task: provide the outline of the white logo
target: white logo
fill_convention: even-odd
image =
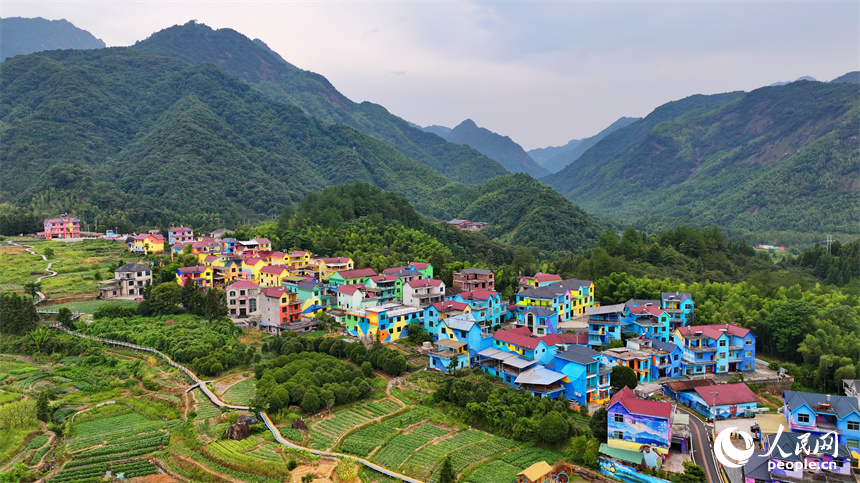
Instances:
[[[720,463],[726,467],[733,468],[738,468],[744,465],[754,453],[754,445],[751,435],[742,431],[738,431],[738,427],[729,427],[720,432],[714,441],[714,452],[717,459]],[[742,450],[735,447],[730,438],[733,433],[737,433],[745,442],[746,449]],[[736,460],[736,463],[730,460]]]

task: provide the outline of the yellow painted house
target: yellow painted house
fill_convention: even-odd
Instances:
[[[191,267],[181,267],[176,271],[177,283],[181,286],[185,286],[185,284],[190,283],[205,289],[213,286],[213,269],[204,265],[199,265]]]
[[[164,250],[164,238],[162,235],[146,234],[135,235],[127,244],[128,251],[136,253],[148,253],[152,254],[157,253],[162,253]]]
[[[308,252],[295,250],[290,252],[286,255],[285,262],[291,271],[295,272],[308,266],[311,262],[311,254]]]
[[[318,258],[311,260],[311,265],[315,267],[318,279],[322,281],[327,281],[331,275],[340,271],[353,270],[354,268],[354,263],[352,259],[347,257],[332,257],[330,258]]]
[[[256,257],[242,259],[242,278],[259,283],[261,270],[268,265],[260,258]]]
[[[289,272],[285,266],[281,265],[269,265],[261,268],[259,272],[259,283],[260,287],[281,287],[286,277],[289,276]]]

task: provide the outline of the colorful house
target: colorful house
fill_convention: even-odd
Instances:
[[[668,454],[672,438],[672,404],[664,402],[639,399],[629,388],[625,386],[613,396],[607,408],[608,417],[607,428],[607,445],[612,448],[641,452],[644,446],[664,457]]]
[[[784,432],[778,435],[772,434],[766,436],[768,446],[774,446],[770,454],[763,452],[755,452],[743,466],[744,483],[820,482],[841,483],[856,483],[857,479],[852,473],[852,454],[849,448],[833,439],[832,435],[818,435],[810,436],[796,433]]]
[[[424,278],[433,278],[433,268],[432,264],[423,262],[411,262],[406,265],[406,269],[420,272]]]
[[[434,337],[434,341],[438,339],[443,326],[440,322],[450,317],[470,313],[472,309],[468,304],[462,302],[450,301],[445,301],[432,304],[428,307],[424,309],[422,316],[422,328]]]
[[[542,307],[532,307],[517,313],[517,320],[514,324],[514,328],[521,327],[525,327],[536,336],[541,336],[549,334],[553,334],[557,332],[558,314],[556,311]]]
[[[62,238],[77,238],[81,237],[80,230],[80,222],[77,218],[69,217],[60,217],[58,218],[44,219],[43,223],[45,239]]]
[[[198,265],[196,266],[179,268],[176,272],[177,282],[180,286],[185,286],[185,284],[190,283],[198,287],[205,289],[213,286],[213,269],[204,265]]]
[[[645,352],[624,347],[625,348],[618,348],[608,349],[601,352],[601,363],[611,368],[618,365],[629,367],[636,373],[639,383],[643,383],[651,381],[651,355]]]
[[[353,270],[354,268],[354,263],[352,259],[347,257],[331,257],[327,258],[317,258],[311,259],[311,266],[314,267],[317,274],[317,278],[323,281],[327,281],[332,274],[340,271]]]
[[[284,262],[287,264],[291,271],[296,272],[307,269],[311,263],[311,254],[305,251],[295,250],[288,253]]]
[[[188,227],[173,227],[168,230],[168,244],[172,246],[174,244],[182,242],[182,243],[195,241],[194,235],[192,229]]]
[[[474,290],[469,292],[461,292],[454,296],[451,300],[468,304],[477,322],[481,325],[495,330],[501,326],[505,308],[502,302],[500,294],[492,290]]]
[[[346,311],[343,319],[347,332],[354,336],[366,339],[374,339],[382,342],[393,341],[408,335],[406,330],[409,324],[413,322],[419,323],[423,311],[418,308],[392,303],[377,306],[369,307],[363,309]]]
[[[530,287],[534,288],[541,287],[562,281],[561,276],[547,273],[538,272],[532,276],[524,276],[520,278],[520,286],[525,287]]]
[[[359,284],[340,285],[335,292],[337,297],[337,307],[347,312],[360,310],[374,306],[379,305],[379,300],[375,298],[372,294],[368,292],[364,284]]]
[[[622,340],[621,335],[622,330],[626,317],[625,312],[626,308],[625,304],[616,304],[607,306],[589,307],[584,311],[584,315],[588,317],[589,331],[589,346],[594,349],[609,345],[613,342]]]
[[[570,345],[566,350],[556,352],[552,365],[554,370],[565,375],[571,383],[565,385],[565,397],[569,400],[574,401],[579,405],[594,403],[602,404],[609,400],[610,384],[610,371],[600,363],[600,353],[586,347],[578,345]]]
[[[218,241],[221,245],[221,253],[228,254],[232,254],[236,253],[236,247],[239,242],[235,238],[227,237],[228,238],[223,238]]]
[[[403,304],[410,306],[424,308],[434,303],[440,302],[444,301],[445,285],[443,281],[428,278],[424,278],[419,280],[410,280],[402,289],[403,294],[402,297]]]
[[[141,234],[135,236],[128,241],[128,251],[136,253],[145,253],[147,254],[160,253],[164,251],[164,238],[162,235],[148,234]]]
[[[252,281],[259,282],[261,277],[261,270],[268,265],[261,259],[256,257],[242,258],[242,278]]]
[[[426,278],[424,274],[418,271],[406,268],[407,267],[397,267],[393,268],[390,268],[383,270],[383,274],[397,279],[395,286],[395,298],[402,300],[403,296],[403,286],[410,281]]]
[[[755,336],[751,331],[733,324],[716,324],[714,325],[688,326],[675,330],[673,343],[681,348],[682,353],[681,362],[681,370],[684,375],[723,373],[754,370],[755,364]]]
[[[708,386],[695,386],[692,390],[682,391],[678,398],[679,402],[686,405],[708,419],[729,419],[743,416],[746,410],[757,408],[759,399],[744,382],[733,384],[720,384]]]
[[[301,306],[296,293],[291,292],[282,287],[270,287],[261,289],[260,300],[260,329],[268,333],[279,336],[282,330],[290,330],[289,324],[301,321]]]
[[[857,397],[789,391],[783,391],[783,397],[784,401],[783,412],[788,427],[794,432],[809,433],[816,437],[833,431],[838,437],[838,442],[860,455],[860,404]]]
[[[676,292],[672,293],[663,292],[661,295],[661,308],[670,315],[670,326],[673,331],[678,328],[686,325],[691,322],[693,317],[695,306],[691,293],[684,293]]]
[[[288,259],[288,255],[280,251],[261,251],[257,253],[256,257],[260,258],[270,265],[278,265],[283,266],[289,268]]]
[[[674,344],[661,341],[657,339],[650,339],[643,336],[635,339],[628,339],[626,342],[628,348],[649,354],[651,357],[651,372],[649,380],[654,381],[659,379],[669,377],[673,378],[681,376],[680,365],[681,351],[679,347]]]
[[[562,322],[583,315],[587,308],[594,306],[594,283],[586,280],[568,279],[570,280],[554,281],[532,288],[528,288],[516,294],[516,303],[520,312],[526,309],[537,307],[547,308],[558,313],[558,321]]]
[[[485,269],[475,268],[468,268],[453,274],[453,286],[465,291],[482,290],[495,290],[495,283],[494,272]]]
[[[547,344],[543,338],[534,337],[529,329],[523,328],[503,330],[496,331],[492,338],[492,347],[509,352],[517,354],[528,360],[534,360],[543,364],[548,364],[552,359],[555,354],[555,347]]]
[[[468,368],[478,362],[478,352],[489,344],[489,339],[483,338],[482,330],[470,312],[446,318],[441,322],[438,339],[435,343],[438,349],[430,354],[430,368],[444,371],[448,369],[451,361],[456,355],[457,361],[456,368]]]
[[[245,280],[240,280],[228,285],[225,289],[225,293],[230,316],[240,318],[253,317],[259,315],[258,303],[260,292],[258,284]]]
[[[259,271],[259,282],[261,287],[281,287],[284,280],[290,273],[284,265],[271,265],[262,267]]]
[[[402,280],[397,277],[384,274],[369,277],[366,283],[367,290],[382,303],[394,302],[399,292],[402,293]]]
[[[361,268],[352,270],[340,271],[333,274],[328,278],[329,285],[333,290],[342,285],[356,284],[360,283],[365,284],[368,278],[378,274],[371,268]]]
[[[623,328],[623,332],[633,334],[637,337],[643,337],[658,339],[664,342],[668,342],[672,340],[672,335],[670,322],[671,318],[670,314],[666,312],[658,306],[649,304],[639,305],[634,301],[631,300],[625,304],[625,312],[626,318]]]

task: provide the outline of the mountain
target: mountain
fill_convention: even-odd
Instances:
[[[64,49],[96,49],[105,47],[105,43],[88,32],[78,28],[66,20],[47,20],[41,17],[30,18],[11,17],[0,19],[0,62],[13,56],[49,50]]]
[[[613,133],[592,147],[575,164],[544,180],[568,198],[590,212],[644,228],[658,229],[681,224],[716,225],[779,244],[816,239],[825,233],[856,235],[856,220],[860,218],[857,201],[859,153],[856,129],[860,120],[857,85],[801,81],[782,86],[707,96],[695,96],[663,105],[643,119]]]
[[[486,129],[477,126],[471,119],[467,119],[453,129],[445,137],[449,142],[471,146],[487,156],[497,161],[509,171],[514,173],[525,172],[535,177],[548,176],[548,172],[532,160],[522,147],[506,136],[502,136]]]
[[[622,117],[594,136],[577,141],[571,141],[564,147],[571,146],[571,149],[562,149],[540,163],[543,167],[552,173],[558,172],[575,161],[590,148],[596,144],[601,140],[613,132],[627,126],[641,118]]]
[[[94,50],[59,50],[14,57],[0,64],[0,161],[6,173],[16,173],[3,179],[0,201],[31,213],[48,214],[65,212],[113,226],[165,225],[178,222],[201,226],[238,225],[240,220],[259,221],[271,218],[309,193],[344,183],[363,182],[407,198],[417,210],[440,221],[464,214],[475,215],[492,224],[488,232],[492,238],[545,250],[573,250],[596,245],[599,229],[591,229],[591,223],[600,223],[547,187],[525,175],[505,175],[471,188],[453,181],[382,142],[345,125],[329,125],[311,117],[295,106],[269,99],[243,81],[210,64],[193,64],[131,48],[111,48]],[[493,213],[487,200],[503,199],[502,209]]]
[[[793,82],[806,81],[811,81],[815,82],[818,81],[814,78],[809,76],[803,76],[793,81],[782,81],[771,84],[770,87],[773,87],[785,85]]]
[[[545,148],[537,148],[528,151],[529,156],[539,164],[545,168],[545,161],[562,152],[566,151],[570,151],[576,148],[583,140],[574,139],[562,146],[549,146]]]
[[[860,71],[854,71],[845,74],[829,82],[833,83],[845,83],[860,84]]]
[[[134,45],[134,49],[179,59],[190,64],[212,63],[226,72],[243,80],[270,99],[295,105],[326,125],[344,124],[389,144],[405,155],[456,181],[470,185],[476,184],[507,173],[504,167],[471,147],[449,143],[440,137],[413,127],[406,121],[388,112],[384,107],[368,102],[356,103],[345,97],[323,76],[299,68],[287,62],[260,40],[252,40],[231,29],[214,29],[192,21],[183,25],[167,28]]]
[[[451,133],[452,129],[448,127],[437,125],[433,125],[421,128],[423,131],[432,133],[438,135],[444,139]]]
[[[431,207],[438,189],[454,195],[467,189],[383,143],[345,125],[325,125],[292,105],[272,101],[238,79],[209,64],[196,65],[130,48],[52,51],[16,57],[0,64],[0,84],[4,94],[0,100],[0,159],[6,172],[18,174],[4,178],[2,200],[46,211],[75,211],[80,217],[119,213],[137,223],[159,224],[184,219],[206,225],[215,218],[233,224],[237,218],[257,219],[278,213],[285,204],[296,202],[310,191],[345,182],[364,181],[407,197],[423,212],[445,217],[449,211]]]

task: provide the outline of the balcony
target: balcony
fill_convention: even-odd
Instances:
[[[716,352],[716,348],[712,348],[705,346],[686,346],[683,350],[688,350],[692,352],[699,353],[705,353]]]

